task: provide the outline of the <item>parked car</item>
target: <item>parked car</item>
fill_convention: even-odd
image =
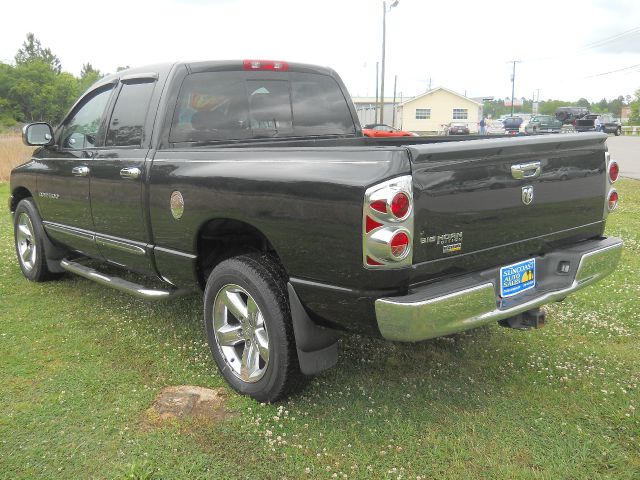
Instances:
[[[496,120],[497,121],[492,121],[487,128],[487,134],[490,135],[501,135],[505,134],[505,129],[504,125],[502,121]]]
[[[555,113],[555,117],[565,125],[570,124],[575,126],[577,120],[589,114],[589,109],[585,107],[577,107],[569,106],[567,107],[561,107],[557,108]]]
[[[534,134],[537,133],[559,133],[562,128],[562,122],[553,116],[549,115],[539,115],[532,117],[530,121],[526,127],[525,132]]]
[[[505,133],[509,135],[516,135],[520,132],[520,128],[523,122],[522,118],[518,116],[511,117],[506,117],[503,122],[505,129]]]
[[[519,131],[521,133],[525,133],[526,126],[527,126],[531,119],[534,115],[526,113],[520,113],[516,115],[521,118],[522,118],[522,123],[520,124]]]
[[[212,356],[222,376],[236,391],[266,403],[283,397],[308,376],[336,365],[338,334],[353,332],[413,343],[498,321],[511,328],[532,328],[545,323],[541,305],[559,300],[613,272],[621,254],[622,240],[604,237],[605,220],[617,204],[614,169],[602,134],[508,138],[465,138],[453,142],[439,137],[364,138],[346,88],[333,69],[293,63],[247,60],[164,64],[125,70],[101,79],[83,95],[56,129],[43,122],[28,124],[23,131],[24,143],[38,147],[29,161],[11,171],[9,208],[13,216],[15,248],[19,268],[27,279],[38,283],[69,272],[148,300],[170,299],[191,291],[203,292],[204,328]],[[540,183],[540,178],[552,162],[555,169],[571,167],[585,172],[584,178]]]
[[[419,136],[413,132],[403,131],[395,128],[385,124],[368,124],[363,127],[362,131],[365,136],[372,137],[398,137],[415,136]]]
[[[447,130],[447,135],[469,135],[470,132],[469,127],[466,123],[458,122],[453,122],[448,125]]]
[[[620,136],[622,133],[622,124],[619,119],[615,118],[609,114],[602,114],[601,119],[602,131],[606,133],[612,133],[617,136]]]
[[[597,118],[599,120],[601,131],[608,133],[613,133],[617,136],[621,135],[622,131],[622,126],[620,122],[608,114],[590,114],[576,121],[575,130],[579,132],[592,131],[596,130],[595,124]]]

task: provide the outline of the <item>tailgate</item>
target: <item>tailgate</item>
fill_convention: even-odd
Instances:
[[[556,246],[600,235],[603,229],[605,186],[605,135],[596,132],[578,135],[544,136],[475,140],[425,145],[407,146],[412,160],[415,235],[413,260],[416,274],[463,273],[470,270],[506,263],[516,259],[543,253]],[[540,167],[538,176],[521,179],[517,178],[519,169],[534,176],[537,163]]]
[[[582,119],[580,120],[576,120],[575,126],[586,127],[594,127],[595,123],[594,119]]]

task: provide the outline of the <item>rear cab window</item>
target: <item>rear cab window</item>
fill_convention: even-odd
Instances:
[[[262,79],[253,72],[249,75],[244,71],[195,72],[187,76],[182,83],[172,121],[169,139],[171,143],[239,140],[257,138],[277,138],[330,135],[355,135],[355,125],[346,100],[337,82],[329,76],[317,73],[288,72],[276,75],[271,74]]]

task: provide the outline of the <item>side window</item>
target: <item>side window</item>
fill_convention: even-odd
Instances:
[[[155,85],[154,81],[145,83],[123,84],[119,94],[110,120],[105,143],[108,146],[130,146],[140,147],[142,143],[145,120],[151,97]]]
[[[105,111],[113,87],[98,92],[83,103],[65,122],[63,126],[60,145],[64,148],[79,150],[83,149],[92,148],[99,144],[100,138],[100,130]]]

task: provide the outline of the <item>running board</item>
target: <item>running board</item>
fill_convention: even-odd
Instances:
[[[151,300],[161,300],[173,297],[184,295],[189,292],[185,290],[173,289],[164,289],[151,288],[138,284],[134,283],[119,277],[107,275],[81,263],[67,259],[60,260],[60,265],[64,270],[120,291],[125,292],[140,298]]]

